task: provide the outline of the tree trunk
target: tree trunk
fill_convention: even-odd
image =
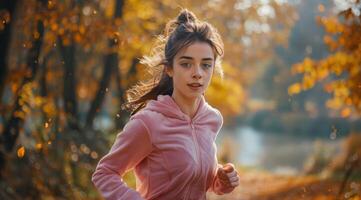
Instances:
[[[92,103],[86,118],[86,122],[85,126],[88,128],[92,128],[94,119],[95,118],[97,113],[101,108],[101,106],[105,98],[106,93],[110,85],[111,77],[112,73],[114,73],[118,67],[119,59],[118,54],[117,52],[113,52],[104,56],[104,68],[102,77],[100,81],[99,86],[94,99],[93,99]],[[120,18],[122,17],[124,2],[123,0],[117,0],[116,3],[115,9],[114,18]],[[112,37],[108,42],[109,49],[113,49],[117,44],[117,40],[116,42]]]
[[[0,2],[0,10],[6,10],[9,12],[11,19],[9,23],[5,25],[4,29],[0,31],[0,83],[0,101],[2,98],[3,90],[5,85],[5,81],[8,71],[8,65],[6,61],[8,53],[8,49],[10,44],[11,38],[11,27],[14,21],[14,15],[16,6],[18,1],[16,0],[6,0]]]
[[[75,73],[76,69],[75,54],[75,43],[73,42],[68,46],[64,45],[61,38],[59,36],[58,40],[59,46],[63,61],[64,65],[63,84],[64,109],[66,115],[68,126],[71,129],[79,130],[78,121],[77,107],[76,90],[76,80]]]
[[[342,180],[338,194],[339,199],[342,199],[342,197],[344,193],[348,182],[351,176],[351,175],[356,168],[359,164],[360,160],[357,153],[354,154],[354,155],[349,155],[349,156],[346,163],[345,168],[346,169],[345,172],[344,176]]]
[[[37,23],[37,31],[39,34],[39,38],[35,39],[31,48],[28,53],[27,60],[27,66],[30,72],[28,76],[24,78],[18,90],[21,91],[25,84],[29,83],[29,82],[33,81],[38,70],[38,60],[43,40],[44,31],[44,27],[43,22],[39,20]],[[5,149],[10,152],[12,149],[18,136],[21,125],[23,119],[15,115],[15,113],[20,111],[21,107],[20,103],[20,96],[21,95],[17,94],[13,111],[12,110],[11,116],[8,122],[6,123],[4,131],[2,135],[3,137],[3,141],[5,144]]]
[[[117,95],[120,105],[120,106],[125,102],[124,93],[125,93],[124,89],[121,85],[121,75],[119,69],[120,68],[116,68],[116,74],[115,72],[116,77],[116,81],[117,91],[118,89]],[[119,107],[118,109],[117,116],[114,121],[115,121],[115,125],[116,129],[120,129],[124,127],[126,119],[129,115],[129,114],[131,114],[124,110]],[[136,74],[137,73],[136,66],[139,62],[139,59],[135,57],[132,60],[131,65],[129,68],[129,70],[127,76],[130,77],[134,77]],[[133,84],[132,82],[129,84]]]

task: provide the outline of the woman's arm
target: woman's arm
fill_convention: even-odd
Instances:
[[[144,123],[139,119],[131,119],[126,125],[121,133],[118,134],[114,143],[108,154],[106,155],[100,160],[92,177],[92,181],[105,199],[109,200],[118,199],[116,200],[127,199],[138,200],[143,199],[139,193],[128,187],[126,184],[121,178],[124,173],[135,166],[147,156],[152,151],[152,142],[148,131]]]

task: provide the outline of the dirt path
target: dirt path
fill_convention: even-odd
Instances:
[[[316,177],[308,176],[285,176],[256,172],[248,172],[241,175],[241,182],[240,186],[230,194],[219,196],[212,194],[207,195],[209,200],[284,200],[295,200],[299,199],[310,200],[336,200],[337,195],[341,184],[339,182],[328,180],[322,180]],[[351,182],[347,185],[345,193],[342,195],[348,198],[343,197],[338,199],[356,199],[361,200],[361,182]]]

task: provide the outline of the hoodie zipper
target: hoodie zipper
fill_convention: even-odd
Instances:
[[[195,134],[195,129],[194,125],[192,121],[190,121],[190,124],[192,131],[193,142],[195,146],[196,154],[196,165],[197,165],[199,170],[201,170],[200,153],[198,146],[198,141]],[[190,194],[189,190],[190,192],[191,185],[189,185],[189,186],[186,193],[186,198],[187,196],[186,200],[188,200],[190,195]],[[200,172],[196,174],[195,178],[196,180],[200,173]],[[196,181],[192,180],[192,183]]]

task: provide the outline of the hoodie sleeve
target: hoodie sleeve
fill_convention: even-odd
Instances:
[[[212,183],[211,187],[211,191],[212,191],[216,194],[221,195],[225,193],[223,191],[222,193],[222,188],[220,182],[217,177],[218,168],[222,167],[222,165],[221,164],[217,164],[217,169],[215,170],[215,174],[214,174]]]
[[[231,187],[224,186],[220,180],[217,175],[218,169],[223,167],[222,165],[218,163],[218,161],[217,157],[215,157],[215,161],[217,164],[217,168],[214,173],[212,183],[210,189],[212,191],[216,194],[221,195],[228,193],[230,193],[235,188]],[[219,110],[215,109],[217,118],[218,124],[216,135],[218,135],[221,128],[222,128],[223,122],[223,117]],[[217,151],[217,148],[216,149]]]
[[[123,131],[118,134],[115,141],[108,154],[103,157],[99,162],[92,176],[92,181],[103,197],[108,200],[125,200],[130,199],[135,200],[139,200],[143,199],[138,192],[128,187],[122,179],[123,174],[134,167],[148,155],[152,150],[152,144],[148,130],[141,119],[131,119],[124,128]]]
[[[215,110],[217,114],[218,122],[217,136],[219,133],[219,132],[223,125],[224,119],[223,121],[223,117],[220,111],[216,109]]]

